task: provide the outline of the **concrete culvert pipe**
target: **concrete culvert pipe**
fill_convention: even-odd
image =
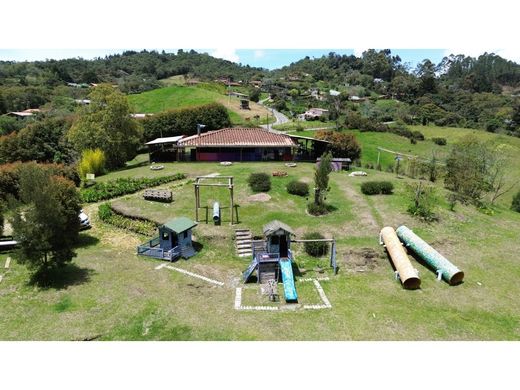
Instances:
[[[213,220],[215,225],[220,225],[220,218],[221,220],[220,213],[220,207],[218,202],[214,202],[213,209]]]
[[[412,249],[418,256],[437,272],[441,274],[443,279],[451,285],[455,285],[461,283],[464,277],[464,273],[438,252],[404,225],[397,228],[396,232],[398,237],[407,247]]]
[[[381,239],[384,244],[389,255],[399,275],[401,281],[404,288],[409,289],[417,289],[420,287],[421,281],[415,269],[411,263],[395,231],[392,227],[385,227],[380,231]]]

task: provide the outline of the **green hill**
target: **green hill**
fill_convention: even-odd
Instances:
[[[252,118],[256,115],[260,115],[261,123],[266,121],[266,116],[268,112],[264,107],[250,101],[250,110],[241,110],[239,100],[234,97],[229,98],[225,94],[226,90],[223,85],[207,83],[196,86],[173,85],[138,94],[130,95],[128,98],[134,112],[147,113],[156,113],[170,109],[196,106],[215,102],[223,104],[228,110],[233,124],[242,124],[248,121],[246,118]]]

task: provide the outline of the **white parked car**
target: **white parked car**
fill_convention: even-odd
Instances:
[[[79,218],[80,220],[80,230],[83,230],[91,228],[90,222],[89,218],[87,214],[85,214],[83,210],[80,210]]]

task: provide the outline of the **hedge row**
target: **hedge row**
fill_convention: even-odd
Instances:
[[[120,178],[115,180],[104,182],[99,182],[90,187],[82,189],[80,193],[84,202],[90,203],[105,200],[124,195],[134,193],[140,190],[178,180],[184,179],[186,175],[178,173],[174,175],[157,177],[155,178]]]
[[[394,187],[392,183],[387,181],[368,181],[361,184],[361,190],[364,194],[368,195],[387,194],[392,194]]]
[[[134,218],[124,215],[113,209],[109,202],[100,205],[98,211],[98,215],[101,221],[125,230],[148,236],[152,236],[155,234],[157,225],[152,221],[142,218]]]
[[[222,104],[215,103],[194,107],[176,109],[162,112],[146,118],[141,121],[144,132],[144,136],[147,141],[160,137],[167,137],[181,135],[193,135],[197,133],[197,124],[205,124],[204,131],[212,130],[229,127],[231,123],[227,110]]]

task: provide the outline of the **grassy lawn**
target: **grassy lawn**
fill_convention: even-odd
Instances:
[[[250,102],[250,110],[240,110],[240,100],[234,97],[230,98],[225,95],[226,91],[225,86],[211,83],[205,83],[195,86],[187,86],[172,82],[169,86],[138,94],[128,96],[129,102],[134,112],[147,113],[155,113],[171,109],[189,107],[217,102],[223,104],[228,110],[232,123],[236,125],[243,125],[254,120],[254,115],[259,115],[260,119],[259,124],[266,123],[266,117],[269,112],[262,106],[254,102]]]
[[[240,225],[229,227],[229,210],[223,209],[223,226],[201,223],[194,229],[195,240],[201,245],[200,253],[189,260],[180,260],[172,265],[226,283],[220,287],[166,268],[155,270],[161,261],[136,256],[136,246],[147,239],[104,224],[97,217],[97,204],[84,205],[94,227],[83,234],[74,262],[50,288],[43,288],[31,284],[27,269],[13,261],[9,270],[2,268],[8,253],[0,253],[0,273],[5,276],[0,284],[0,340],[79,340],[88,339],[113,340],[520,340],[520,294],[518,258],[520,251],[520,215],[500,206],[493,217],[480,213],[471,207],[457,206],[455,212],[450,212],[444,200],[438,204],[439,223],[428,224],[416,221],[405,213],[407,202],[404,196],[405,179],[396,179],[395,175],[368,169],[369,178],[353,178],[341,173],[331,173],[331,191],[326,200],[337,209],[325,217],[311,217],[305,213],[306,199],[286,194],[285,185],[289,180],[298,178],[312,183],[313,164],[300,164],[295,168],[287,168],[281,163],[239,163],[226,167],[213,163],[171,163],[161,172],[151,172],[147,166],[138,166],[106,175],[103,180],[126,176],[148,176],[182,172],[189,176],[182,186],[172,182],[174,203],[164,204],[145,201],[139,193],[112,200],[122,206],[164,220],[176,216],[194,217],[193,185],[188,180],[198,175],[216,173],[235,176],[235,200],[239,205]],[[322,275],[314,271],[317,264],[327,265],[327,259],[316,260],[305,255],[300,243],[293,246],[300,273],[296,279],[328,276],[331,280],[320,282],[333,308],[322,310],[283,310],[275,312],[238,311],[234,309],[235,287],[244,287],[243,303],[251,305],[270,305],[255,284],[242,285],[241,274],[250,261],[234,254],[233,232],[236,227],[251,229],[255,235],[261,235],[263,223],[277,218],[292,227],[300,238],[305,232],[318,231],[337,240],[338,276],[327,269]],[[422,289],[406,292],[394,279],[393,271],[378,240],[379,229],[384,226],[406,224],[466,273],[465,282],[457,287],[437,282],[434,273],[412,260],[420,273]],[[251,172],[271,172],[284,169],[290,176],[272,178],[271,200],[263,203],[251,201],[246,179]],[[387,179],[395,183],[394,195],[368,197],[360,193],[361,182],[372,179]],[[301,304],[321,304],[312,282],[296,282]],[[202,188],[203,206],[218,200],[223,208],[229,204],[227,190]],[[438,191],[442,198],[443,188],[439,185]],[[283,298],[282,284],[277,287]]]
[[[362,147],[362,154],[361,161],[364,167],[367,162],[375,166],[377,162],[378,154],[377,148],[380,147],[394,151],[411,155],[416,155],[428,160],[434,152],[439,161],[444,160],[449,153],[451,145],[467,135],[474,135],[483,141],[490,142],[496,145],[501,144],[506,144],[515,149],[514,158],[509,168],[508,183],[514,183],[520,181],[520,138],[502,135],[496,135],[485,131],[461,128],[448,128],[432,126],[408,126],[412,130],[417,130],[424,134],[426,140],[411,144],[410,139],[389,133],[363,132],[352,130]],[[393,154],[381,152],[380,161],[383,171],[395,163]],[[520,188],[519,183],[515,190],[509,192],[497,201],[503,205],[510,205],[513,196]],[[443,137],[447,139],[447,145],[442,147],[432,142],[431,137]],[[315,131],[302,131],[291,133],[305,136],[314,137]],[[405,159],[401,163],[401,168],[406,169],[407,163]]]

